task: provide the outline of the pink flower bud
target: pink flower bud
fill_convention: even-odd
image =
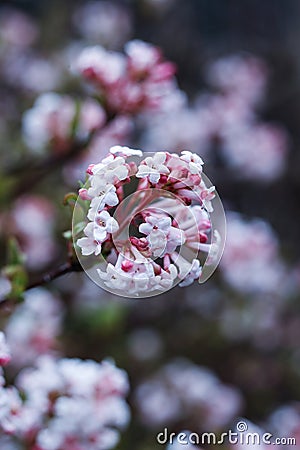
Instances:
[[[132,261],[126,260],[127,261],[123,261],[121,265],[122,270],[126,272],[130,271],[134,265],[134,263]]]
[[[91,197],[88,195],[87,190],[88,189],[82,188],[79,191],[79,195],[82,200],[91,200]]]
[[[140,251],[144,251],[148,250],[148,242],[146,238],[139,238],[141,239],[134,237],[130,237],[130,241],[132,245],[133,245]]]
[[[207,235],[203,233],[199,232],[201,233],[199,233],[200,243],[206,243],[208,239]]]
[[[154,68],[152,76],[155,81],[162,81],[167,80],[173,77],[176,72],[176,65],[170,62],[166,62],[158,64],[155,68]]]
[[[95,165],[94,164],[90,164],[86,170],[86,173],[90,175],[93,175],[93,169]]]
[[[0,366],[4,366],[8,364],[10,362],[11,358],[9,355],[5,355],[7,356],[1,356],[0,359]]]

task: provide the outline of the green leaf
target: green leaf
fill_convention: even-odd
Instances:
[[[12,289],[9,295],[11,298],[22,299],[22,296],[25,290],[28,283],[28,276],[23,266],[21,265],[7,265],[3,270],[4,275],[8,278],[11,283],[12,287]]]
[[[86,225],[86,222],[84,221],[80,222],[79,222],[75,224],[74,228],[74,232],[75,236],[76,236],[82,232]]]
[[[79,101],[77,99],[75,105],[76,108],[75,113],[71,126],[71,138],[74,139],[75,139],[77,131],[80,118],[81,105]]]
[[[66,230],[68,231],[63,232],[63,237],[68,240],[71,240],[72,238],[72,231],[70,230]]]
[[[8,254],[7,261],[8,265],[20,265],[24,264],[25,259],[25,255],[24,254],[20,248],[19,244],[15,237],[11,237],[8,241]]]
[[[69,206],[73,209],[76,203],[78,195],[74,192],[69,192],[71,193],[66,194],[63,200],[63,203],[65,206]]]

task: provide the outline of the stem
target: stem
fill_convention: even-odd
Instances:
[[[10,199],[12,200],[27,192],[37,185],[43,178],[49,175],[58,168],[70,160],[74,157],[80,155],[86,148],[90,142],[93,135],[92,133],[85,142],[75,142],[70,148],[68,152],[51,155],[44,158],[31,167],[27,167],[23,172],[25,175],[22,177],[20,177],[18,182],[10,194]]]
[[[25,291],[41,286],[50,282],[68,273],[75,272],[79,272],[83,271],[82,267],[77,261],[73,262],[69,261],[61,265],[57,268],[43,275],[38,279],[29,283],[26,287]],[[0,310],[7,310],[7,312],[11,312],[16,303],[13,299],[8,298],[0,303]]]
[[[83,270],[81,266],[78,262],[74,263],[70,262],[66,262],[57,268],[45,274],[40,278],[35,281],[32,282],[27,285],[26,290],[29,290],[36,287],[41,286],[50,282],[68,273],[75,272],[79,272]]]

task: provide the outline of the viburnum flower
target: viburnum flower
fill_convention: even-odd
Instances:
[[[86,172],[89,174],[94,175],[94,177],[91,184],[102,183],[103,178],[106,182],[113,183],[116,179],[120,181],[125,179],[128,175],[128,168],[125,164],[125,159],[122,157],[117,156],[117,157],[111,154],[104,158],[101,163],[94,165],[90,165]]]
[[[184,244],[184,235],[183,231],[175,227],[171,226],[171,218],[167,216],[168,217],[161,217],[161,218],[153,216],[154,217],[147,217],[145,222],[139,226],[139,231],[142,233],[147,235],[147,240],[149,244],[149,248],[152,250],[154,257],[162,257],[167,253],[171,253],[175,251],[178,246]]]
[[[87,256],[92,254],[99,255],[101,252],[101,243],[96,240],[95,241],[94,233],[95,225],[91,221],[84,229],[84,233],[86,237],[77,240],[77,244],[81,249],[83,255]]]
[[[192,266],[189,270],[188,274],[186,275],[184,279],[179,285],[181,287],[189,286],[189,285],[193,283],[195,279],[198,279],[201,274],[202,269],[198,260],[194,259],[192,265]]]
[[[135,114],[144,113],[154,109],[160,109],[163,105],[164,101],[169,94],[177,91],[177,86],[174,78],[175,68],[174,64],[168,61],[164,61],[160,50],[152,45],[139,40],[134,40],[126,44],[124,53],[108,51],[103,47],[99,46],[89,47],[84,49],[79,56],[74,69],[86,80],[92,82],[99,91],[104,99],[108,109],[119,114],[124,113]]]
[[[157,152],[153,157],[149,157],[145,158],[144,163],[140,164],[138,171],[136,174],[136,178],[143,178],[147,177],[151,183],[156,184],[159,180],[161,175],[167,175],[170,171],[164,163],[167,155],[163,152]]]
[[[202,171],[202,167],[204,163],[201,157],[195,153],[191,153],[190,151],[182,151],[181,154],[180,158],[188,163],[191,173],[199,175]]]
[[[89,220],[94,220],[96,212],[101,210],[106,206],[115,206],[120,202],[116,193],[116,187],[108,182],[108,184],[104,183],[102,184],[98,183],[97,187],[92,187],[87,190],[87,195],[90,199],[92,198],[88,215]]]
[[[107,450],[116,446],[119,439],[119,430],[123,429],[128,423],[130,414],[125,398],[128,391],[128,383],[127,374],[115,366],[113,362],[106,360],[100,363],[91,360],[69,359],[55,359],[49,356],[38,357],[36,367],[24,369],[19,373],[16,379],[17,388],[0,386],[0,432],[15,438],[16,444],[20,444],[26,448],[49,450],[89,450],[98,449]]]
[[[56,151],[65,150],[72,137],[72,130],[77,112],[76,102],[73,98],[66,95],[62,96],[53,92],[48,92],[39,96],[32,108],[26,111],[23,116],[23,131],[24,139],[28,147],[36,151],[41,151],[42,148],[52,143]],[[86,137],[90,132],[103,126],[106,120],[106,115],[101,105],[95,99],[87,99],[81,104],[79,109],[77,129],[78,137]]]
[[[84,228],[82,237],[75,236],[76,246],[80,248],[78,256],[84,267],[84,257],[91,255],[101,256],[94,280],[106,289],[122,295],[138,296],[154,295],[169,289],[176,284],[187,286],[202,275],[202,266],[199,259],[201,253],[208,255],[207,261],[213,265],[218,258],[222,244],[218,230],[212,230],[210,214],[213,210],[212,204],[215,196],[215,186],[207,187],[202,176],[203,159],[188,151],[183,151],[180,155],[167,152],[160,152],[144,157],[142,151],[114,145],[110,150],[109,155],[96,164],[90,164],[87,170],[88,178],[86,185],[79,192],[80,209],[85,211],[88,222]]]
[[[57,336],[61,333],[64,310],[62,304],[57,297],[47,290],[42,288],[36,288],[30,290],[24,294],[24,301],[16,307],[5,326],[4,330],[12,356],[11,367],[20,368],[33,363],[41,355],[45,354],[52,355],[57,353],[59,349]]]

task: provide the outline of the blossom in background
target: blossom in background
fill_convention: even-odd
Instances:
[[[263,60],[253,56],[244,56],[236,54],[238,55],[229,55],[216,60],[208,67],[206,72],[207,78],[213,86],[226,93],[234,93],[244,98],[245,103],[246,102],[255,104],[260,101],[265,91],[267,81],[268,69]]]
[[[58,298],[43,288],[36,288],[25,293],[25,298],[23,303],[18,306],[10,317],[5,327],[5,331],[12,356],[11,366],[19,368],[34,363],[37,358],[41,355],[48,354],[56,354],[58,351],[58,337],[61,332],[64,311],[61,303]]]
[[[52,204],[46,198],[34,195],[26,195],[18,199],[13,205],[11,213],[8,218],[10,221],[9,232],[13,231],[20,242],[21,248],[26,255],[26,264],[29,269],[39,269],[48,265],[53,259],[57,251],[53,238],[55,218],[55,212]]]
[[[131,34],[132,20],[128,9],[119,4],[111,3],[108,1],[95,2],[97,1],[89,1],[78,8],[73,15],[73,21],[75,26],[84,38],[91,42],[99,43],[112,49],[117,48],[124,43]]]
[[[23,49],[33,44],[37,37],[38,33],[38,29],[32,18],[19,10],[20,9],[6,8],[1,8],[0,13],[0,37],[3,44],[8,45],[19,47]]]
[[[78,121],[76,131],[78,137],[87,137],[93,130],[101,128],[104,124],[106,120],[105,112],[98,102],[92,99],[86,99],[79,107],[79,115],[78,120],[76,117],[76,101],[72,98],[51,92],[45,93],[38,97],[33,107],[24,113],[23,118],[23,131],[24,139],[29,148],[40,151],[46,146],[52,144],[57,151],[66,149],[72,137],[75,120]]]
[[[93,83],[100,91],[104,98],[108,109],[122,114],[126,113],[135,114],[146,112],[153,109],[159,109],[166,97],[178,89],[174,79],[175,68],[173,64],[163,60],[160,50],[150,44],[138,40],[134,40],[127,43],[125,47],[125,54],[109,51],[100,46],[96,46],[85,48],[80,54],[75,65],[75,70],[85,79]]]
[[[290,404],[281,406],[271,413],[267,421],[268,427],[274,434],[280,438],[293,439],[297,444],[300,439],[300,406],[298,400]],[[295,448],[295,444],[291,440],[289,444],[286,440],[286,444],[281,447],[291,450]]]
[[[188,151],[183,151],[180,156],[166,152],[159,152],[143,159],[141,150],[137,150],[119,146],[115,146],[110,149],[110,154],[97,164],[90,164],[87,169],[88,181],[85,187],[80,189],[79,194],[88,207],[87,217],[89,221],[84,229],[84,236],[76,240],[83,256],[99,255],[105,245],[105,257],[108,263],[105,267],[96,268],[99,278],[107,289],[136,296],[143,292],[160,292],[170,289],[177,279],[181,286],[188,286],[201,275],[202,269],[197,256],[199,252],[207,253],[212,262],[219,252],[220,244],[214,230],[212,243],[208,242],[211,226],[208,212],[213,211],[212,202],[215,196],[215,187],[207,188],[201,176],[203,163],[199,156]],[[141,195],[133,209],[121,207],[126,189],[130,188],[133,178],[138,181],[138,186],[134,188],[134,195]],[[177,252],[184,244],[194,257],[188,259]],[[130,223],[132,230],[126,242],[119,236]],[[161,192],[171,193],[177,200],[161,197]],[[130,159],[139,156],[139,164]],[[117,205],[121,208],[112,217]],[[109,259],[111,254],[115,254],[114,261]],[[137,237],[133,231],[134,227],[137,234],[144,236]],[[136,214],[139,222],[133,220]],[[160,262],[154,260],[161,258]]]
[[[251,56],[233,55],[216,60],[207,67],[206,76],[208,83],[214,90],[206,93],[200,92],[191,106],[186,99],[169,109],[165,110],[161,109],[160,113],[154,117],[150,117],[141,137],[142,144],[146,149],[161,148],[172,148],[178,151],[182,148],[190,148],[209,159],[213,159],[217,151],[222,158],[222,164],[226,167],[233,169],[230,176],[237,179],[246,178],[263,182],[271,182],[281,176],[285,169],[288,150],[290,140],[287,131],[277,124],[262,121],[259,117],[257,108],[264,99],[266,91],[268,70],[265,63],[261,59]]]
[[[222,274],[227,282],[236,289],[242,292],[248,293],[255,292],[268,293],[277,292],[282,281],[285,275],[285,269],[280,259],[278,245],[278,241],[271,227],[263,220],[256,219],[246,222],[240,215],[232,213],[227,213],[227,236],[225,249],[220,266]]]
[[[236,388],[225,385],[208,369],[194,364],[186,360],[175,360],[166,365],[151,377],[147,379],[138,386],[135,392],[135,400],[141,421],[150,428],[155,428],[185,421],[197,409],[196,427],[198,431],[217,430],[229,424],[239,411],[242,405],[242,398],[240,393]]]
[[[243,177],[260,179],[263,182],[270,181],[280,176],[284,171],[288,145],[287,132],[280,127],[272,124],[254,124],[247,126],[247,125],[229,129],[224,136],[223,152],[229,166],[238,172],[240,170]]]
[[[100,364],[92,360],[66,359],[56,360],[48,356],[44,356],[37,359],[35,368],[25,369],[18,374],[16,382],[19,391],[15,388],[1,387],[0,393],[1,399],[0,427],[3,433],[12,436],[24,446],[31,445],[44,450],[75,450],[93,450],[97,448],[104,450],[115,447],[119,439],[119,429],[123,429],[128,423],[130,415],[128,406],[125,399],[128,389],[128,382],[126,373],[118,368],[110,361],[105,361]]]

